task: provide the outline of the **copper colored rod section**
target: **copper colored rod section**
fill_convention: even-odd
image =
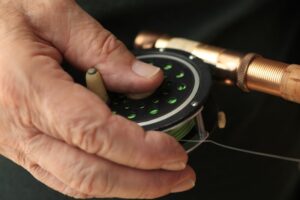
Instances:
[[[300,103],[300,65],[292,65],[264,58],[253,53],[245,54],[231,51],[221,48],[182,38],[173,38],[165,35],[155,34],[148,32],[141,32],[136,38],[135,43],[136,47],[145,49],[152,48],[169,48],[182,50],[190,53],[201,59],[206,63],[211,64],[215,78],[229,85],[235,84],[244,91],[248,91],[253,90],[281,97],[294,102]]]
[[[254,90],[270,94],[278,96],[280,96],[280,87],[285,70],[288,66],[288,64],[283,63],[270,60],[266,59],[262,57],[258,57],[251,62],[248,68],[247,75],[246,85],[250,90]]]

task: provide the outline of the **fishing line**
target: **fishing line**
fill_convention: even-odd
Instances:
[[[199,143],[209,143],[218,146],[222,148],[227,149],[234,151],[240,152],[248,154],[256,155],[257,156],[266,157],[274,159],[282,160],[297,163],[300,167],[300,158],[296,158],[284,156],[273,154],[266,153],[250,150],[245,149],[232,146],[223,144],[210,139],[208,140],[180,140],[180,142],[184,142]]]

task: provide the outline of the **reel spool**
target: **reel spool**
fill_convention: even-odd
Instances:
[[[208,132],[212,131],[216,124],[218,112],[217,107],[211,97],[210,92],[212,81],[211,75],[208,64],[204,63],[199,59],[186,52],[177,50],[165,49],[154,49],[152,50],[143,50],[136,52],[137,58],[144,62],[149,63],[161,68],[164,73],[164,80],[161,86],[150,96],[140,100],[130,99],[126,95],[109,92],[109,98],[108,105],[114,113],[122,116],[137,123],[146,130],[155,130],[165,132],[174,137],[180,142],[188,153],[201,144],[208,136]],[[188,142],[188,140],[198,141],[200,143]],[[88,79],[89,73],[87,73],[87,81]]]

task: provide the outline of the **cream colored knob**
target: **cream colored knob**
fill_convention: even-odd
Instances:
[[[88,70],[86,74],[86,82],[87,88],[100,97],[103,101],[107,103],[109,100],[109,98],[104,84],[100,73],[94,68],[92,68]]]

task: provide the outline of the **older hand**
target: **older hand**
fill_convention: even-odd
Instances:
[[[179,192],[189,189],[194,186],[195,178],[193,170],[186,165],[187,155],[181,146],[171,137],[163,133],[151,131],[146,133],[138,125],[112,113],[106,105],[95,95],[73,81],[71,77],[63,71],[60,65],[63,57],[80,69],[85,70],[95,65],[103,76],[106,86],[111,90],[128,93],[143,93],[158,87],[162,79],[162,72],[156,68],[138,62],[122,43],[86,13],[72,0],[0,0],[0,153],[23,167],[39,180],[59,192],[75,197],[85,198],[96,197],[147,198],[154,198],[173,192]]]

